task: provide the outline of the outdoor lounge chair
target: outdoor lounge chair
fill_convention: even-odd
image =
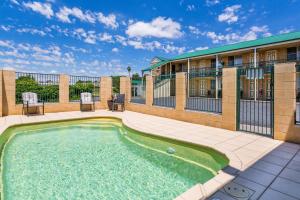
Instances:
[[[25,114],[24,112],[26,107],[26,113],[27,117],[29,114],[29,108],[33,108],[33,107],[37,108],[42,107],[43,113],[44,116],[44,102],[38,102],[38,98],[36,93],[28,92],[24,92],[26,93],[22,93],[22,97],[23,105],[22,114]]]
[[[112,111],[114,111],[116,108],[118,111],[118,105],[121,105],[121,110],[124,111],[125,109],[125,94],[117,94],[115,99],[113,99]]]
[[[94,98],[91,93],[85,92],[83,93],[81,93],[80,96],[80,110],[83,111],[83,105],[90,105],[92,111],[95,111],[95,103]]]

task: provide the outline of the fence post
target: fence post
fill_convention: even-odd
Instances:
[[[183,111],[185,109],[186,103],[186,73],[184,72],[178,72],[180,73],[176,73],[176,91],[175,95],[176,99],[176,110],[181,111]]]
[[[125,94],[125,100],[126,102],[130,102],[131,98],[131,82],[130,77],[129,77],[124,76],[120,77],[120,94]]]
[[[0,117],[4,116],[3,115],[2,110],[2,98],[3,100],[2,96],[3,97],[2,82],[2,70],[0,70]]]
[[[60,74],[59,85],[59,103],[68,103],[69,101],[69,76],[64,74]]]
[[[3,116],[5,116],[13,114],[17,114],[16,111],[15,106],[16,108],[16,75],[15,71],[7,70],[3,70],[2,73],[3,77],[2,78],[3,87],[2,85],[2,93],[3,97],[2,102],[2,112]]]
[[[236,130],[237,112],[237,68],[223,68],[222,81],[222,110],[222,114],[223,120],[222,127],[226,129],[232,130]]]
[[[295,126],[295,121],[296,99],[296,70],[295,63],[284,63],[282,64],[275,64],[274,71],[274,138],[280,140],[291,140],[296,142],[296,140],[300,141],[300,137],[299,133],[294,135],[295,137],[292,136],[293,132],[293,127]]]
[[[112,77],[101,77],[100,88],[100,100],[102,104],[106,109],[108,108],[108,104],[107,101],[112,99]]]
[[[146,105],[148,106],[152,106],[153,104],[153,77],[150,75],[146,75],[146,91],[145,89],[146,93],[145,95],[146,97]]]

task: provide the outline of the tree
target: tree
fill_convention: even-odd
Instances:
[[[141,78],[139,74],[137,73],[136,73],[132,75],[132,80],[141,80]]]
[[[127,69],[129,76],[130,77],[131,77],[130,73],[131,71],[131,67],[129,66],[128,65]]]
[[[26,92],[30,92],[37,93],[39,100],[42,100],[46,102],[58,102],[59,90],[59,86],[57,85],[42,85],[37,82],[33,77],[29,76],[20,76],[16,81],[16,103],[22,103],[22,93]]]
[[[113,93],[119,93],[120,91],[120,76],[112,76],[112,81],[113,89]]]

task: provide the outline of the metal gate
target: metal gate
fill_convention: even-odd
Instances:
[[[260,66],[255,68],[251,67],[245,68],[241,68],[237,69],[237,129],[243,131],[254,133],[270,137],[273,137],[274,127],[274,68],[272,64],[268,65]]]

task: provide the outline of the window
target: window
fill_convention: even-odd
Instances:
[[[271,99],[271,80],[269,79],[267,79],[266,92],[267,99]]]
[[[233,67],[234,65],[234,56],[228,56],[228,65],[229,67]]]
[[[266,54],[266,59],[267,63],[274,63],[274,60],[275,62],[277,58],[277,54],[276,50],[271,50],[273,51],[267,51]]]
[[[206,94],[206,80],[200,80],[200,96],[205,96]]]
[[[297,47],[290,47],[292,48],[287,48],[287,60],[289,61],[293,61],[297,60]]]
[[[216,59],[211,59],[211,68],[216,68]]]
[[[254,80],[250,80],[250,88],[249,92],[250,92],[249,96],[250,98],[254,98],[254,92],[255,88],[254,90],[255,86]]]
[[[242,66],[243,60],[241,55],[237,56],[235,56],[234,59],[234,66]]]
[[[254,57],[254,53],[252,53],[250,54],[249,63],[250,63],[253,68],[254,66],[254,61],[255,63]],[[256,63],[260,62],[259,61],[259,53],[256,53]]]

